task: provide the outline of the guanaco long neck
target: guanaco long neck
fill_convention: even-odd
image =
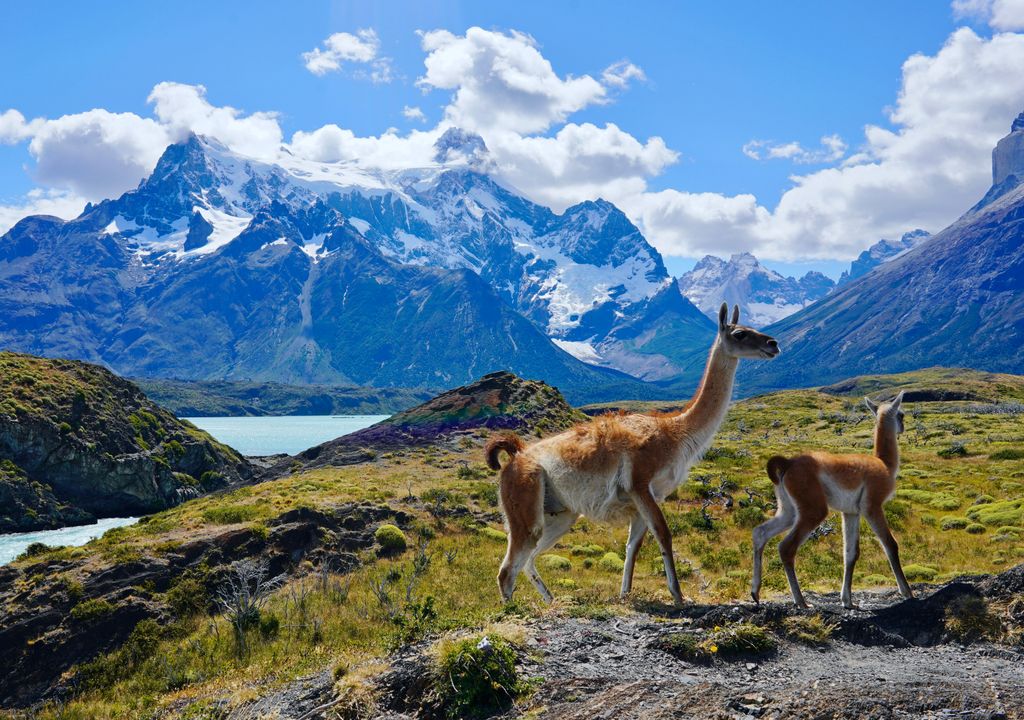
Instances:
[[[728,355],[722,346],[720,339],[716,339],[709,355],[703,378],[691,404],[679,418],[690,436],[701,436],[706,442],[715,433],[724,419],[731,400],[735,375],[739,360]]]
[[[900,458],[897,434],[891,423],[881,418],[876,425],[874,439],[875,455],[883,462],[894,476],[898,470]]]

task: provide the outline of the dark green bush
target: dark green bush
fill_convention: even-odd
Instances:
[[[18,555],[17,560],[22,560],[38,556],[56,549],[41,542],[31,542],[22,553]]]
[[[448,718],[486,717],[506,710],[528,688],[520,678],[516,666],[516,653],[511,643],[499,635],[480,636],[444,644],[439,651],[435,670],[434,693]]]
[[[91,599],[80,602],[71,609],[71,616],[76,620],[82,622],[86,622],[106,616],[113,612],[114,606],[106,600],[100,599]]]

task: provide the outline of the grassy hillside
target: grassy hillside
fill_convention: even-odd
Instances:
[[[162,586],[142,583],[132,591],[142,601],[166,606],[166,622],[137,629],[123,648],[73,671],[80,694],[65,706],[48,706],[42,718],[215,717],[297,677],[323,670],[333,671],[353,710],[368,702],[365,679],[381,669],[378,660],[406,642],[462,628],[481,628],[513,638],[522,619],[539,616],[603,617],[669,603],[656,545],[649,538],[640,554],[633,597],[625,604],[617,600],[620,561],[627,529],[581,521],[538,565],[557,600],[547,608],[522,577],[514,604],[501,606],[494,578],[506,546],[496,505],[496,479],[484,465],[480,446],[487,432],[480,431],[442,449],[426,448],[380,454],[362,465],[301,471],[276,480],[197,499],[152,516],[138,526],[114,530],[84,548],[54,550],[15,563],[20,599],[45,585],[44,568],[65,567],[61,581],[72,589],[85,573],[120,564],[174,558],[189,543],[212,536],[273,539],[281,516],[353,502],[380,504],[401,512],[405,549],[387,546],[387,537],[348,554],[303,560],[248,624],[232,626],[223,613],[206,614],[216,607],[210,586],[189,575]],[[1024,561],[1024,377],[926,371],[898,376],[859,378],[846,389],[786,391],[743,400],[734,406],[707,456],[665,506],[686,596],[702,602],[744,601],[748,596],[751,564],[750,528],[770,513],[771,485],[763,470],[767,457],[815,448],[841,452],[870,452],[872,424],[859,394],[913,386],[921,390],[969,390],[983,400],[908,402],[899,490],[887,510],[911,583],[938,582],[961,574],[998,571]],[[805,589],[837,592],[842,575],[842,542],[837,515],[798,554],[797,569]],[[853,592],[894,585],[888,565],[866,526]],[[766,553],[765,596],[783,596],[787,585],[772,541]],[[85,621],[109,609],[67,601]]]

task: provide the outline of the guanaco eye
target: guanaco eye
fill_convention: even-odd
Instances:
[[[742,330],[738,330],[733,333],[733,337],[739,340],[744,340],[747,336],[747,332]]]

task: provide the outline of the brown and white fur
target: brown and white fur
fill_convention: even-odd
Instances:
[[[779,551],[794,601],[798,607],[808,607],[799,587],[794,568],[794,559],[799,547],[827,516],[830,508],[842,512],[845,568],[841,598],[844,607],[853,608],[851,593],[853,569],[859,555],[860,518],[864,517],[876,535],[887,557],[903,597],[912,598],[912,591],[901,568],[897,543],[890,531],[882,506],[894,495],[900,462],[898,436],[904,430],[903,395],[901,391],[892,401],[877,405],[865,397],[866,406],[875,414],[874,456],[855,454],[838,455],[820,452],[813,452],[790,458],[775,456],[767,462],[767,472],[773,483],[778,507],[776,515],[753,530],[753,561],[752,598],[758,603],[761,583],[763,548],[771,538],[789,529],[789,534],[779,543]]]
[[[485,448],[489,467],[498,470],[501,450],[512,456],[500,472],[500,498],[508,532],[508,547],[498,575],[499,592],[506,601],[510,599],[521,570],[548,602],[553,598],[535,568],[535,557],[552,547],[582,515],[598,521],[631,522],[621,589],[623,596],[630,591],[636,557],[647,529],[654,534],[662,553],[669,589],[676,604],[683,603],[673,557],[670,531],[659,505],[685,478],[690,468],[703,455],[724,418],[730,402],[737,365],[741,358],[774,358],[779,352],[777,342],[767,335],[738,324],[739,308],[734,308],[731,324],[727,322],[728,306],[723,304],[719,314],[719,330],[708,360],[703,379],[693,399],[680,413],[668,415],[606,415],[526,447],[517,436],[507,435],[492,439]]]

